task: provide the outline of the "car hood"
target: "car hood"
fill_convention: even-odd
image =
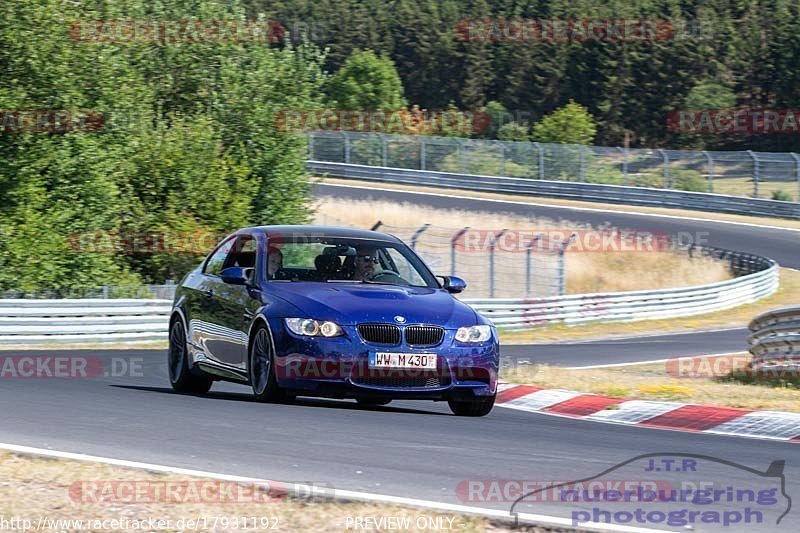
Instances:
[[[345,283],[274,282],[269,284],[269,293],[279,297],[301,310],[309,318],[334,321],[342,325],[351,325],[368,322],[395,323],[395,316],[403,316],[407,324],[423,323],[440,325],[446,328],[455,328],[478,323],[478,317],[472,308],[454,298],[444,290],[418,287],[405,287],[375,284]]]

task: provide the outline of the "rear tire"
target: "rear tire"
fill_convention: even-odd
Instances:
[[[263,324],[259,324],[254,332],[249,350],[248,375],[255,399],[260,402],[276,402],[290,400],[285,392],[278,386],[275,374],[274,355],[271,345],[268,330]]]
[[[492,411],[495,400],[495,395],[489,397],[481,398],[469,401],[460,401],[448,400],[449,407],[454,414],[458,416],[480,417],[488,415]]]
[[[369,406],[383,406],[388,405],[392,401],[391,399],[369,398],[357,398],[356,400],[358,404]]]
[[[213,380],[207,376],[193,374],[188,365],[188,354],[185,329],[181,320],[177,318],[172,324],[170,328],[168,355],[168,363],[170,382],[173,389],[177,392],[182,393],[205,394],[210,390]]]

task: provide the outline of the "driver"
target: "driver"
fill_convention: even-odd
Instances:
[[[355,258],[354,269],[351,279],[357,281],[367,281],[375,272],[375,267],[378,262],[377,249],[373,246],[365,245],[361,245],[356,247],[357,253]]]
[[[270,279],[274,278],[277,272],[282,268],[283,264],[283,255],[280,249],[271,245],[268,249],[268,275]]]

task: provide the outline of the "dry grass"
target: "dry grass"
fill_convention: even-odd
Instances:
[[[766,379],[758,383],[746,383],[742,380],[723,378],[701,378],[679,377],[676,363],[655,363],[612,368],[571,370],[543,365],[508,368],[501,372],[501,377],[509,381],[538,385],[546,388],[563,389],[594,393],[618,398],[656,400],[761,410],[772,410],[800,412],[800,390],[796,384]],[[693,368],[699,368],[698,362],[705,361],[706,368],[713,368],[713,360],[718,358],[694,358]],[[737,356],[740,361],[748,359],[746,353]]]
[[[731,275],[726,263],[706,257],[697,257],[691,258],[683,254],[668,252],[653,252],[649,253],[631,252],[609,252],[605,253],[573,253],[567,255],[567,292],[573,294],[582,294],[600,292],[630,291],[690,286],[716,282],[730,279]]]
[[[563,228],[562,224],[547,218],[537,217],[521,217],[511,213],[497,213],[478,211],[469,211],[457,209],[440,209],[407,202],[398,203],[373,200],[348,200],[332,197],[321,197],[315,205],[315,220],[321,223],[340,223],[355,227],[370,228],[379,220],[385,225],[418,227],[425,223],[452,228],[470,227],[491,230],[506,228],[547,230]],[[591,229],[590,226],[573,224],[570,229]]]
[[[561,230],[566,235],[573,231],[592,230],[591,226],[563,223],[545,218],[427,207],[405,202],[400,204],[382,201],[361,200],[356,201],[323,196],[316,206],[315,223],[370,228],[379,220],[383,223],[383,229],[407,240],[416,228],[427,222],[437,228],[424,233],[417,249],[435,269],[449,273],[449,238],[456,230],[445,230],[440,228],[460,228],[467,227],[495,232],[508,227],[534,235],[542,231]],[[567,292],[572,294],[666,288],[696,285],[729,279],[731,275],[726,263],[708,258],[690,258],[684,254],[667,251],[660,252],[618,251],[582,252],[573,247],[566,253]],[[525,286],[524,253],[504,253],[496,265],[497,272],[496,297],[521,297],[520,289]],[[488,296],[486,277],[488,252],[473,252],[468,255],[461,254],[458,261],[459,273],[467,279],[469,287],[465,297]],[[533,270],[543,292],[532,296],[549,295],[555,275],[555,258],[535,253],[539,262]]]
[[[256,503],[246,501],[220,503],[152,502],[109,501],[97,502],[90,492],[82,492],[79,483],[88,482],[110,487],[113,482],[137,482],[137,486],[178,481],[203,482],[201,478],[167,475],[94,463],[41,458],[0,452],[0,517],[10,522],[11,518],[30,519],[34,528],[41,517],[53,520],[81,519],[85,521],[122,519],[137,520],[171,520],[172,527],[157,530],[166,531],[188,530],[192,527],[177,528],[179,520],[206,518],[207,527],[200,527],[200,531],[209,531],[216,522],[216,531],[263,531],[269,529],[261,524],[278,525],[274,529],[280,531],[343,531],[357,517],[410,519],[411,528],[405,531],[419,531],[415,520],[443,519],[442,524],[452,523],[452,531],[474,532],[485,531],[507,531],[506,527],[491,523],[483,518],[439,513],[399,506],[349,502],[311,501],[277,497]],[[249,517],[251,526],[254,516],[259,521],[255,527],[235,527],[234,520]],[[46,530],[101,530],[87,526],[83,527],[40,528]],[[122,531],[120,527],[103,527],[102,531]],[[119,491],[123,498],[129,493]],[[102,491],[107,496],[114,493]],[[376,531],[374,527],[366,530]]]

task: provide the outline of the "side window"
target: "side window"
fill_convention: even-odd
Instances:
[[[231,238],[218,247],[212,254],[207,261],[203,271],[205,274],[219,276],[225,265],[226,260],[232,249],[235,239]]]
[[[231,252],[224,264],[224,268],[235,266],[247,268],[255,268],[257,246],[257,242],[251,235],[240,235],[236,240]]]

